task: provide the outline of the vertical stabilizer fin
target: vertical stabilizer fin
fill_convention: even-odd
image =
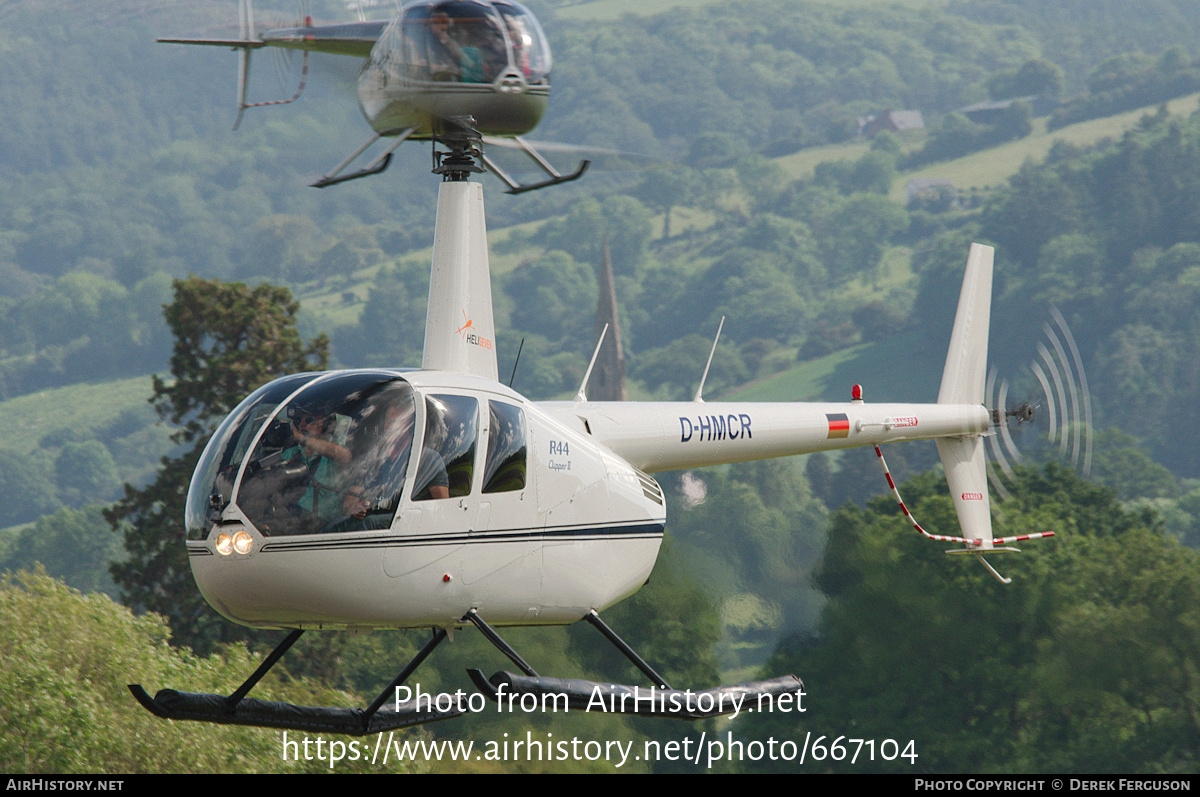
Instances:
[[[985,399],[986,364],[989,328],[994,251],[992,247],[973,242],[969,254],[938,398],[938,403],[982,405]]]
[[[498,372],[483,197],[481,184],[467,181],[446,181],[440,185],[434,241],[422,369],[466,373],[498,381]]]
[[[985,449],[982,436],[938,439],[936,443],[959,522],[963,537],[983,550],[992,548],[993,544],[989,497],[986,470]]]
[[[247,90],[250,72],[252,50],[248,47],[241,47],[239,54],[238,89],[237,98],[238,109],[233,129],[237,130],[240,125],[245,110],[247,106]],[[239,7],[239,38],[245,42],[255,35],[252,6],[250,0],[241,0]]]
[[[973,243],[970,249],[938,398],[940,404],[982,405],[985,400],[986,370],[994,253],[993,247]],[[986,472],[986,455],[982,435],[940,439],[936,443],[964,538],[984,549],[992,548],[990,505]]]

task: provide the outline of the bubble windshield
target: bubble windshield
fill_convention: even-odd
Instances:
[[[186,534],[188,539],[203,539],[231,500],[233,488],[243,459],[261,426],[284,400],[298,389],[317,377],[315,372],[284,377],[259,388],[236,407],[217,429],[204,450],[195,470],[189,488],[185,511]]]
[[[527,428],[523,410],[515,405],[448,390],[417,391],[395,371],[375,370],[289,376],[267,384],[242,402],[219,427],[200,458],[187,496],[187,538],[205,540],[217,524],[247,522],[265,536],[322,534],[390,529],[401,501],[415,503],[462,499],[474,493],[521,492],[527,484]]]
[[[417,401],[412,387],[399,376],[384,372],[349,372],[302,379],[291,377],[273,382],[246,400],[217,431],[198,467],[189,494],[188,531],[191,538],[204,537],[229,504],[235,505],[262,535],[277,536],[389,528],[405,485],[417,421]]]
[[[411,80],[439,82],[490,83],[507,74],[520,73],[528,83],[535,84],[547,79],[550,69],[549,49],[537,20],[520,4],[512,2],[484,2],[480,0],[428,0],[410,5],[396,22],[389,26],[381,38],[380,52],[399,53],[404,75]]]

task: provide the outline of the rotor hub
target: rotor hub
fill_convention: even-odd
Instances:
[[[482,158],[482,136],[474,126],[476,121],[470,116],[447,118],[445,129],[434,138],[435,145],[433,152],[434,164],[432,173],[441,174],[444,182],[466,181],[471,173],[481,173],[486,170],[478,163]],[[436,146],[439,142],[450,151],[439,151]]]

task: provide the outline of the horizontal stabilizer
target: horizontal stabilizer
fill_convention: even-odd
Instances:
[[[663,717],[694,720],[736,713],[746,710],[761,711],[760,702],[773,707],[782,697],[794,711],[803,695],[804,684],[795,676],[789,675],[770,680],[699,690],[683,690],[655,687],[642,687],[582,680],[518,675],[500,671],[487,680],[479,670],[468,670],[472,680],[481,692],[494,701],[503,702],[505,695],[532,695],[552,701],[565,699],[570,710],[627,714],[648,717]]]
[[[244,34],[238,37],[167,37],[155,39],[160,43],[165,43],[250,49],[273,47],[364,58],[369,56],[372,48],[386,25],[386,20],[361,23],[342,23],[327,25],[277,29],[265,31],[256,37],[249,29],[250,25],[243,25]]]
[[[157,43],[168,43],[194,45],[227,47],[231,48],[254,49],[265,47],[267,43],[258,39],[227,38],[223,39],[211,38],[158,38]]]

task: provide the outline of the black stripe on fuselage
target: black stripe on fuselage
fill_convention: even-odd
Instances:
[[[341,534],[324,536],[320,538],[304,537],[285,539],[271,539],[259,549],[259,553],[275,553],[305,551],[334,551],[394,547],[461,545],[477,543],[514,543],[536,541],[572,542],[637,539],[655,539],[662,538],[665,522],[655,523],[636,522],[601,526],[586,524],[548,528],[471,531],[464,533],[378,536],[348,538]],[[212,555],[207,548],[188,546],[188,555]]]

